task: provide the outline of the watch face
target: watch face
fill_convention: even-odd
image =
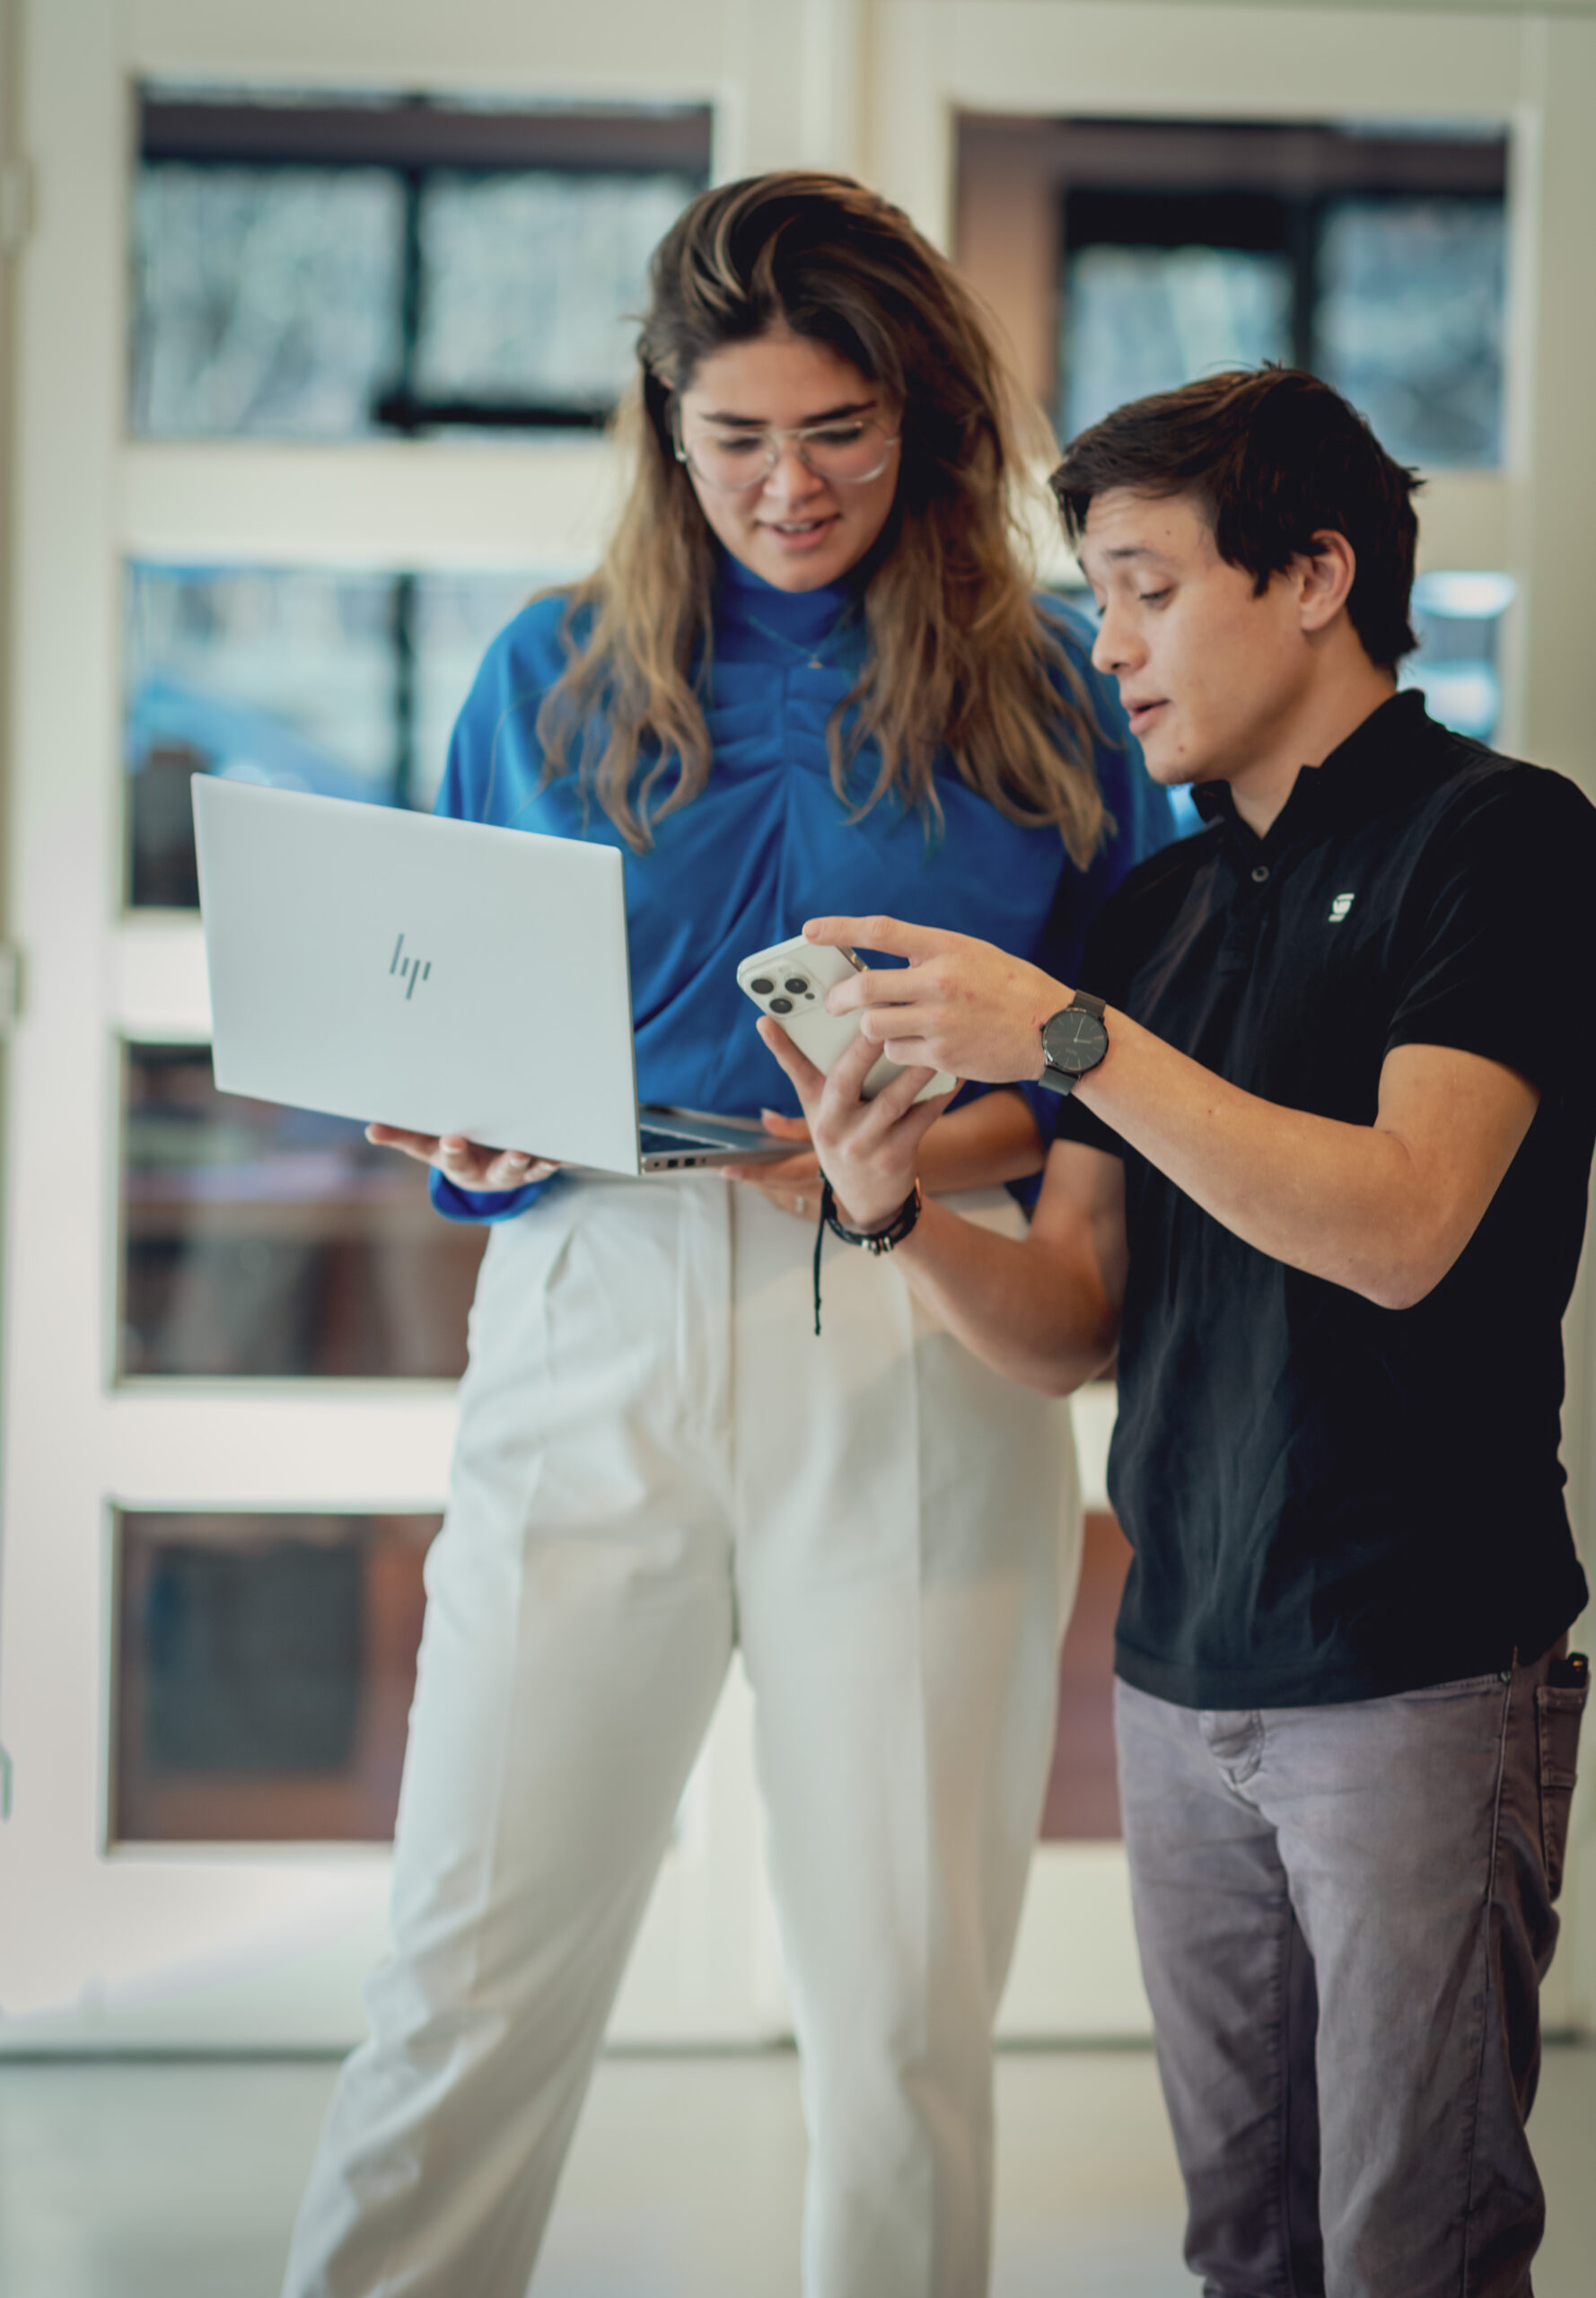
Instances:
[[[1108,1048],[1108,1031],[1101,1017],[1074,1005],[1051,1017],[1042,1028],[1044,1052],[1050,1066],[1072,1076],[1080,1076],[1098,1065],[1103,1058]]]

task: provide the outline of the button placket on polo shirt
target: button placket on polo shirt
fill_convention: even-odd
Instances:
[[[1246,849],[1235,855],[1232,864],[1235,883],[1215,963],[1215,971],[1222,976],[1244,975],[1251,971],[1264,920],[1272,901],[1276,866],[1260,850],[1257,841],[1249,838],[1246,844],[1253,857],[1250,862]]]

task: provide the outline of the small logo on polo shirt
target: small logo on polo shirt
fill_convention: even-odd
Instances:
[[[1356,896],[1351,892],[1344,892],[1333,896],[1329,913],[1329,922],[1338,923],[1343,921],[1350,912]]]

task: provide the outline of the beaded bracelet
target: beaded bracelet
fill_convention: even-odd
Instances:
[[[837,1219],[836,1199],[831,1182],[822,1172],[820,1210],[817,1228],[813,1260],[814,1329],[817,1338],[820,1331],[820,1261],[823,1239],[828,1227],[842,1241],[878,1256],[890,1251],[912,1232],[923,1211],[924,1195],[918,1179],[894,1216],[885,1226],[873,1232],[849,1229]]]

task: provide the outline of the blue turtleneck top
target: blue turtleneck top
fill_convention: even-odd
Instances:
[[[540,787],[543,759],[534,728],[540,701],[566,663],[559,634],[565,601],[555,596],[528,605],[491,644],[455,729],[436,811],[446,815],[614,845],[623,855],[640,1101],[748,1116],[766,1108],[798,1112],[787,1079],[755,1034],[756,1011],[734,981],[741,959],[795,934],[811,915],[881,913],[983,937],[1074,983],[1088,922],[1129,869],[1174,835],[1168,797],[1147,778],[1111,684],[1090,669],[1088,628],[1051,596],[1039,602],[1082,671],[1109,741],[1098,748],[1096,766],[1113,832],[1084,873],[1072,865],[1056,830],[1014,824],[966,785],[950,761],[936,776],[945,821],[940,834],[890,796],[853,822],[832,785],[825,732],[830,713],[854,682],[863,654],[863,628],[847,582],[801,594],[776,590],[726,556],[716,591],[708,716],[714,766],[707,785],[688,805],[655,821],[653,848],[636,855],[572,774]],[[513,1217],[551,1183],[501,1193],[465,1192],[434,1171],[430,1179],[437,1209],[454,1219]],[[864,789],[874,766],[867,750],[855,769]]]

